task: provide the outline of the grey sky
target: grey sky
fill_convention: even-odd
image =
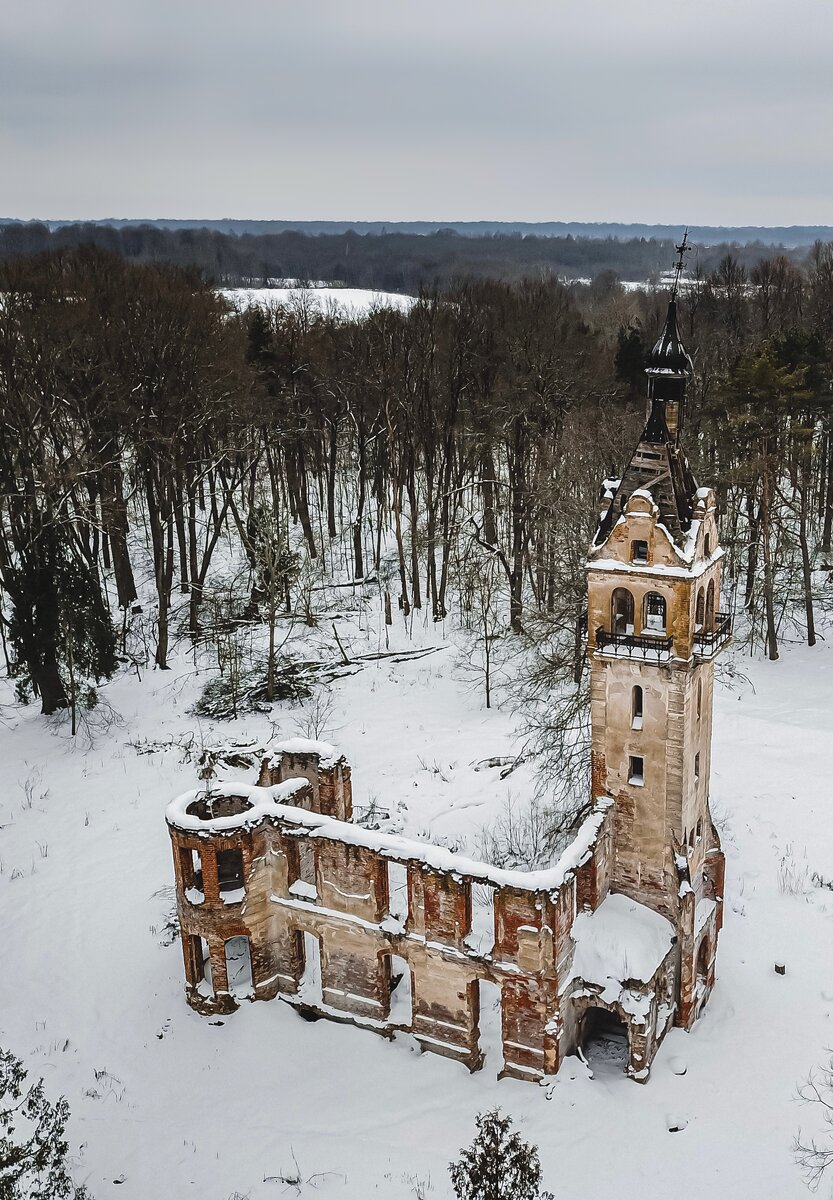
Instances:
[[[0,215],[51,218],[137,216],[320,219],[407,219],[606,220],[757,224],[832,223],[833,214],[833,4],[826,0],[284,0],[4,0],[0,5]]]

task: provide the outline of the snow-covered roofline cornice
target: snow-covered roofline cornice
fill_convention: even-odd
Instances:
[[[666,577],[682,579],[697,579],[724,556],[725,550],[719,546],[709,557],[689,566],[682,566],[658,564],[641,564],[608,558],[588,559],[585,565],[586,571],[599,570],[607,572],[612,571],[640,576],[655,577]]]

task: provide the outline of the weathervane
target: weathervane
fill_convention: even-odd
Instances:
[[[690,248],[687,241],[688,235],[688,227],[686,227],[683,238],[681,243],[675,246],[678,256],[675,266],[675,275],[672,290],[671,299],[676,300],[679,281],[685,265],[685,256]]]

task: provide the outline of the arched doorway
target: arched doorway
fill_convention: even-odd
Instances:
[[[584,1013],[581,1023],[579,1045],[584,1057],[595,1073],[599,1072],[612,1073],[627,1072],[629,1057],[629,1040],[627,1025],[616,1013],[602,1007],[590,1007]]]

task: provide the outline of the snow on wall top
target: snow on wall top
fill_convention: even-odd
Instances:
[[[593,913],[578,913],[571,932],[576,945],[571,977],[608,989],[611,984],[622,985],[630,981],[646,982],[650,981],[670,950],[675,934],[674,928],[666,918],[624,895],[611,893]]]
[[[270,743],[265,752],[273,762],[283,754],[318,757],[320,768],[329,769],[339,762],[345,760],[345,756],[330,743],[299,737],[295,737],[277,742]]]
[[[310,836],[362,847],[396,860],[418,861],[425,867],[442,873],[470,876],[497,887],[507,887],[527,891],[554,891],[561,887],[568,875],[588,860],[606,812],[613,801],[602,797],[580,827],[576,837],[565,849],[553,867],[532,871],[507,870],[474,860],[429,843],[372,830],[286,804],[296,792],[309,785],[301,778],[269,787],[230,782],[212,785],[212,795],[245,802],[237,814],[204,819],[187,810],[206,796],[204,789],[191,790],[174,799],[166,808],[166,822],[180,831],[205,834],[248,830],[266,818],[307,831]]]

